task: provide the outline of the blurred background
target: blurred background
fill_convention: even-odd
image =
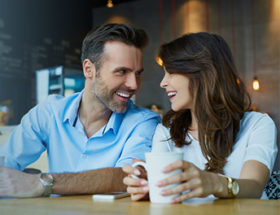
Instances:
[[[280,0],[79,0],[0,0],[0,125],[15,125],[19,123],[22,116],[32,107],[42,100],[50,93],[58,93],[66,96],[83,89],[83,78],[80,60],[80,50],[83,38],[90,29],[104,23],[130,23],[147,31],[150,41],[149,45],[144,51],[144,72],[140,90],[135,99],[139,106],[148,107],[160,112],[166,112],[169,108],[169,102],[164,91],[159,86],[163,73],[155,60],[156,51],[160,44],[167,42],[186,33],[205,31],[219,34],[225,38],[232,50],[240,76],[242,77],[252,98],[252,109],[269,114],[277,124],[279,134],[280,114],[279,104],[280,82]],[[280,169],[280,161],[278,156],[276,168]],[[253,89],[253,80],[259,81],[254,84],[257,89]]]

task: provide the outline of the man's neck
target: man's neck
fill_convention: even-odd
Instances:
[[[84,130],[88,138],[89,138],[104,126],[109,120],[112,113],[111,109],[106,108],[101,104],[100,104],[94,96],[90,93],[85,90],[82,97],[79,109],[79,118],[84,128]]]

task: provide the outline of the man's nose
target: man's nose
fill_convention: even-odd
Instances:
[[[128,74],[125,85],[126,87],[132,90],[136,90],[138,89],[138,85],[139,81],[135,74],[131,73],[129,74]]]

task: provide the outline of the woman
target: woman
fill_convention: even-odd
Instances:
[[[173,203],[196,197],[206,197],[212,194],[219,198],[255,198],[266,197],[263,191],[273,167],[277,152],[276,137],[276,128],[274,123],[268,115],[249,111],[250,99],[241,80],[238,76],[230,50],[223,38],[215,34],[203,33],[196,33],[183,36],[160,47],[159,56],[163,62],[163,68],[165,75],[160,85],[165,89],[171,103],[171,110],[163,117],[162,124],[157,127],[153,140],[153,146],[152,151],[184,151],[184,161],[173,162],[162,171],[167,172],[182,168],[183,172],[158,182],[158,186],[164,187],[169,184],[181,183],[180,185],[163,191],[162,195],[180,194],[180,196],[173,199]],[[132,200],[139,200],[147,197],[148,191],[147,181],[145,178],[135,179],[130,174],[140,175],[140,170],[127,165],[122,168],[129,175],[124,178],[124,183],[128,186],[127,191],[131,194]]]

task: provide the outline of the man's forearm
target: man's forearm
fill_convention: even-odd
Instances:
[[[110,192],[125,191],[126,187],[123,183],[123,178],[125,177],[125,173],[119,168],[103,168],[105,169],[100,169],[89,171],[77,173],[70,173],[52,174],[54,179],[54,184],[52,189],[52,193],[55,194],[67,195],[82,194],[103,193]]]

